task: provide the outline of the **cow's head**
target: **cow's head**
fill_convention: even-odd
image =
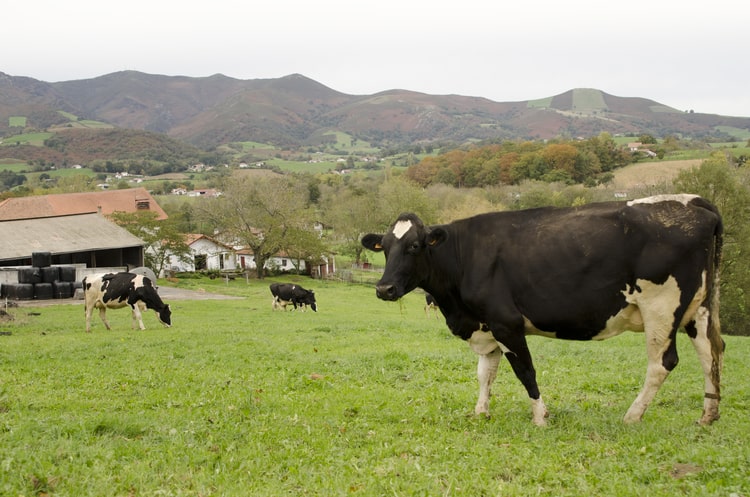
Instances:
[[[383,276],[376,286],[376,294],[380,299],[393,301],[397,300],[417,287],[429,276],[429,250],[441,244],[448,236],[443,228],[428,229],[414,213],[402,213],[385,234],[367,234],[361,239],[364,247],[377,252],[384,251],[386,259],[386,266]]]
[[[171,310],[169,304],[163,306],[160,310],[156,310],[156,313],[160,322],[166,327],[171,327]]]
[[[314,291],[310,290],[311,291],[307,291],[307,295],[304,298],[302,302],[307,305],[309,305],[311,309],[315,312],[317,312],[317,305],[316,303]]]

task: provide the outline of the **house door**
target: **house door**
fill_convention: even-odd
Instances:
[[[207,268],[207,256],[204,254],[196,254],[194,258],[195,260],[195,270],[206,270]]]

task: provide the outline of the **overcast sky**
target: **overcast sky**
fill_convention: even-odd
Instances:
[[[648,98],[680,110],[750,117],[750,39],[746,0],[714,0],[708,3],[667,0],[634,0],[616,3],[593,0],[464,0],[448,2],[441,0],[253,0],[208,0],[193,2],[158,0],[118,2],[95,0],[38,0],[3,12],[0,72],[51,82],[86,79],[128,69],[154,74],[202,77],[219,73],[239,79],[275,78],[298,72],[335,90],[350,94],[369,94],[396,88],[435,94],[454,94],[485,97],[497,101],[519,101],[552,96],[574,88],[595,88],[616,96]]]

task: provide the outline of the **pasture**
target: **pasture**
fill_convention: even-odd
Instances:
[[[82,303],[9,308],[14,320],[0,322],[0,494],[68,496],[270,496],[293,495],[336,496],[589,496],[750,496],[750,448],[746,442],[750,426],[750,340],[728,336],[721,420],[709,427],[697,426],[702,404],[702,375],[688,338],[679,336],[680,362],[639,425],[625,426],[620,420],[640,388],[646,370],[643,336],[630,333],[601,343],[574,343],[531,337],[530,345],[550,417],[547,428],[532,427],[528,398],[506,362],[501,363],[488,420],[472,416],[477,393],[476,356],[437,319],[424,317],[422,293],[410,294],[397,304],[378,301],[371,286],[286,278],[261,281],[185,280],[175,284],[204,292],[221,292],[242,297],[238,300],[167,300],[173,311],[173,328],[162,328],[151,311],[143,315],[147,331],[131,331],[129,310],[108,311],[113,330],[108,332],[95,315],[91,334],[85,334]],[[269,283],[295,281],[316,292],[319,313],[272,311]]]

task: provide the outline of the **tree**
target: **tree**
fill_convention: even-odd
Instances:
[[[379,219],[376,214],[376,190],[361,188],[351,185],[342,185],[327,194],[322,201],[321,216],[326,225],[332,227],[337,239],[340,244],[339,249],[343,254],[352,256],[357,264],[361,264],[364,247],[360,244],[360,239],[363,233],[377,230],[380,226]]]
[[[300,273],[300,261],[305,261],[308,268],[318,264],[324,256],[328,253],[328,249],[319,235],[316,231],[305,228],[294,227],[289,230],[282,248],[290,258],[297,272]]]
[[[542,156],[547,165],[548,170],[555,170],[566,173],[572,178],[574,175],[578,154],[578,150],[573,145],[567,144],[550,144],[542,150]]]
[[[398,178],[391,181],[382,183],[378,188],[376,204],[372,205],[375,211],[376,219],[381,229],[386,229],[403,212],[414,212],[427,224],[433,223],[437,217],[436,199],[430,198],[424,190],[405,180]]]
[[[302,238],[298,236],[299,231],[312,231],[314,217],[309,205],[309,189],[307,184],[292,177],[280,176],[261,177],[251,176],[226,178],[222,186],[222,195],[215,199],[209,199],[199,210],[201,215],[219,232],[219,236],[230,244],[243,246],[252,250],[255,260],[258,279],[264,278],[264,268],[268,260],[283,249],[289,251],[305,251],[300,245]]]
[[[114,222],[145,242],[145,265],[153,270],[156,275],[161,275],[166,268],[171,256],[175,256],[184,262],[192,262],[192,255],[183,235],[177,228],[177,224],[169,219],[157,220],[157,213],[150,211],[137,211],[132,213],[126,212],[115,212],[110,216]]]
[[[721,305],[722,328],[726,334],[750,335],[750,327],[746,318],[750,305],[750,260],[747,247],[750,247],[750,228],[747,223],[750,212],[750,179],[746,171],[733,168],[724,153],[716,152],[697,168],[680,172],[674,183],[677,191],[698,194],[709,200],[717,206],[723,217],[724,231],[723,259],[721,269],[722,280],[721,291]]]

